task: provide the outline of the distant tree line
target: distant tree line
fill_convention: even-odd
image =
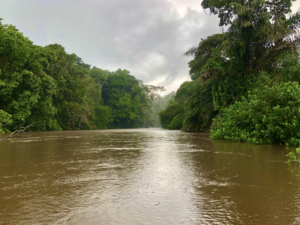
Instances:
[[[172,92],[164,96],[157,95],[153,100],[152,105],[152,112],[153,126],[156,127],[162,127],[162,125],[160,122],[159,117],[159,113],[165,109],[171,101],[173,101],[175,96],[175,92]],[[165,128],[164,126],[163,128]]]

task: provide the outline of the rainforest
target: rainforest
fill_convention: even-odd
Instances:
[[[53,44],[43,47],[35,45],[12,25],[0,25],[0,132],[8,132],[30,124],[35,124],[28,130],[37,131],[49,131],[93,129],[150,127],[153,123],[151,116],[152,101],[158,91],[163,91],[163,87],[148,85],[132,76],[129,71],[120,69],[113,72],[94,67],[83,62],[81,58],[74,54],[68,54],[61,45]]]
[[[153,224],[157,225],[176,224],[194,225],[199,224],[300,224],[300,11],[295,12],[300,3],[293,0],[174,0],[52,1],[26,0],[22,1],[5,0],[0,3],[0,75],[0,224],[16,225],[39,224],[81,224],[130,225]],[[191,3],[195,6],[180,15],[180,10]],[[5,21],[16,22],[17,26],[6,24]],[[32,34],[26,30],[29,26],[35,30]]]
[[[219,17],[219,25],[225,28],[226,32],[218,33],[201,40],[198,46],[188,49],[184,56],[194,56],[189,63],[191,81],[184,82],[175,94],[163,98],[156,93],[165,89],[161,86],[147,85],[130,74],[126,69],[114,71],[104,70],[84,63],[78,55],[66,53],[64,47],[58,44],[51,44],[44,47],[35,45],[12,25],[0,25],[0,132],[8,132],[30,124],[35,124],[30,129],[34,131],[53,131],[87,129],[132,128],[159,126],[158,115],[162,127],[168,129],[180,129],[186,132],[201,132],[209,130],[212,138],[236,141],[244,141],[258,144],[265,143],[275,143],[296,146],[300,145],[300,95],[299,86],[300,76],[299,43],[300,13],[291,14],[292,0],[252,1],[228,0],[221,1],[213,0],[202,0],[202,6],[206,11]],[[161,99],[168,99],[161,104]]]
[[[291,14],[292,1],[288,0],[282,1],[241,1],[237,0],[231,1],[203,0],[202,5],[209,13],[219,15],[219,25],[226,27],[227,31],[220,34],[216,34],[201,40],[198,46],[188,50],[185,55],[195,57],[189,63],[191,81],[184,82],[177,92],[173,101],[159,114],[162,127],[169,129],[181,129],[187,132],[198,132],[209,130],[211,138],[235,141],[243,141],[258,144],[281,144],[299,146],[300,142],[300,91],[299,87],[300,75],[299,44],[300,13]]]

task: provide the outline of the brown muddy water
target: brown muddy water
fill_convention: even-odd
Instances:
[[[136,225],[211,224],[300,224],[300,166],[296,164],[288,165],[286,155],[290,149],[280,146],[258,146],[250,144],[209,140],[208,134],[195,134],[157,129],[134,129],[130,130],[81,131],[30,133],[23,139],[18,138],[0,142],[0,224],[71,224]]]

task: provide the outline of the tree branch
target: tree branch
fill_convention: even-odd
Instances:
[[[20,127],[19,130],[15,130],[15,131],[5,138],[1,139],[0,140],[6,140],[13,137],[17,136],[21,133],[24,133],[26,129],[28,129],[30,127],[34,126],[34,124],[38,123],[36,122],[33,123],[25,127]]]

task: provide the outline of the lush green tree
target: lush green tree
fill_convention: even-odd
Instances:
[[[107,79],[110,74],[110,72],[106,70],[103,70],[96,67],[93,67],[90,72],[90,76],[94,79],[95,82],[99,84],[103,84]]]
[[[198,81],[194,81],[196,82],[194,87],[192,97],[188,98],[185,104],[185,110],[186,118],[182,127],[182,131],[195,132],[203,131],[210,126],[211,119],[218,113],[215,109],[216,104],[214,104],[214,98],[213,94],[214,83],[208,81],[204,83]]]
[[[219,16],[221,26],[225,25],[229,28],[224,34],[216,34],[201,41],[198,47],[189,50],[185,55],[194,55],[195,57],[189,64],[191,78],[198,83],[194,93],[187,102],[186,112],[187,116],[183,129],[186,131],[201,131],[209,127],[213,118],[218,114],[221,109],[232,104],[246,94],[249,90],[253,89],[260,75],[264,70],[271,78],[280,81],[298,80],[300,74],[296,72],[298,68],[299,31],[300,19],[300,14],[292,15],[287,19],[286,14],[291,12],[291,0],[273,1],[251,0],[247,1],[233,0],[225,0],[221,1],[213,0],[203,0],[202,5],[204,9],[208,9],[210,12]],[[294,65],[291,67],[287,64]]]
[[[12,122],[8,127],[10,130],[19,128],[21,126],[27,125],[34,122],[39,122],[36,126],[37,129],[47,129],[56,112],[52,99],[52,95],[56,92],[57,86],[53,78],[44,71],[45,64],[48,65],[43,54],[43,48],[38,46],[34,46],[32,42],[27,38],[25,38],[13,25],[4,25],[0,24],[0,109],[9,114],[12,115]]]
[[[162,126],[162,128],[169,129],[181,129],[183,121],[177,121],[178,119],[176,116],[184,114],[184,108],[178,103],[174,101],[171,101],[165,110],[164,110],[160,112],[159,113],[160,122]],[[173,126],[171,127],[169,126],[176,117],[176,122],[173,122]]]
[[[98,130],[99,129],[105,129],[109,128],[109,123],[113,122],[112,111],[112,110],[109,106],[99,105],[98,105],[95,110],[95,113],[94,122]]]
[[[129,74],[129,71],[123,70],[112,72],[93,67],[83,62],[81,58],[74,54],[68,54],[61,45],[53,44],[43,47],[35,45],[12,25],[4,25],[0,24],[0,132],[18,129],[19,127],[35,123],[31,130],[58,130],[119,128],[146,127],[151,125],[151,103],[157,91],[164,88],[144,84]]]
[[[192,81],[187,81],[183,83],[182,83],[178,90],[177,89],[176,93],[174,97],[174,100],[183,106],[184,106],[186,101],[191,97],[193,93],[193,89],[194,89],[196,83]]]
[[[138,81],[135,77],[131,76],[129,71],[120,69],[115,72],[110,74],[107,78],[103,85],[102,97],[104,101],[104,105],[109,106],[112,110],[112,114],[113,120],[108,127],[112,128],[126,128],[147,127],[151,125],[151,100],[152,98],[150,94],[152,93],[149,87]]]
[[[185,105],[188,99],[189,99],[193,92],[195,83],[194,81],[188,81],[183,83],[177,91],[174,97],[174,100],[169,102],[169,103],[165,110],[160,111],[159,114],[160,122],[163,128],[169,129],[172,130],[181,129],[183,125],[184,121],[186,117],[185,112]]]
[[[50,67],[47,67],[47,72],[57,81],[58,89],[53,97],[55,106],[58,112],[55,117],[58,124],[56,129],[62,128],[63,129],[87,129],[96,128],[93,119],[96,107],[99,103],[101,99],[101,85],[94,80],[90,75],[90,65],[84,63],[81,58],[80,58],[74,54],[68,55],[62,46],[55,44],[44,47],[49,53],[47,58],[50,63]]]

